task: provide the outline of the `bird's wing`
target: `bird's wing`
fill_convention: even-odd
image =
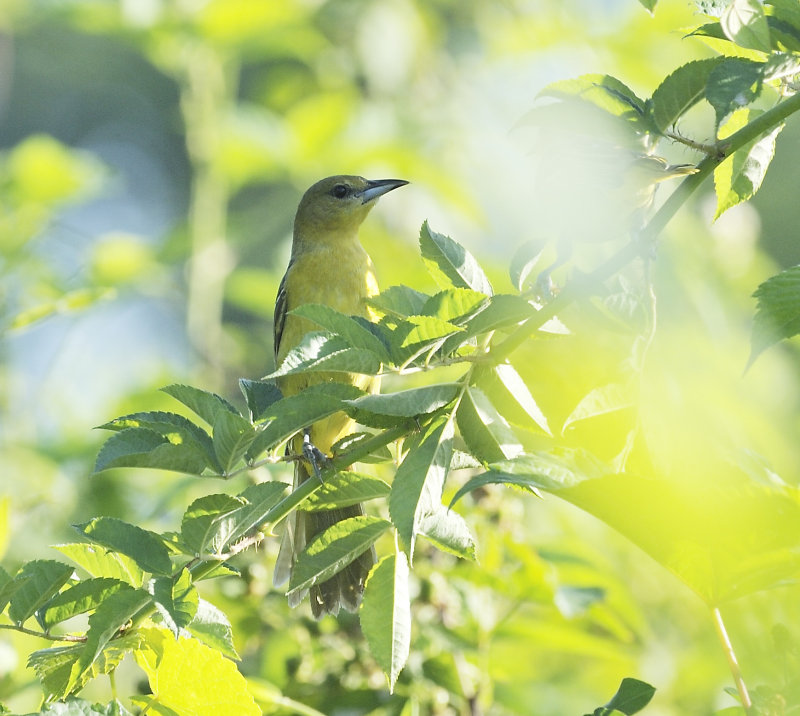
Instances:
[[[277,359],[281,340],[286,320],[288,303],[287,294],[287,278],[291,264],[291,262],[281,281],[276,299],[274,314],[274,352]]]

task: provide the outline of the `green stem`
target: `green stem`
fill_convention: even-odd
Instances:
[[[721,613],[718,607],[714,607],[711,611],[717,635],[727,659],[741,702],[748,716],[755,716],[755,712],[734,651],[722,618]]]
[[[746,145],[780,124],[790,115],[800,110],[800,92],[757,117],[717,146],[717,152],[704,158],[697,166],[697,172],[686,177],[666,200],[641,232],[637,240],[627,244],[583,280],[568,283],[560,293],[534,316],[523,323],[507,338],[492,349],[490,354],[494,364],[502,362],[545,323],[566,307],[598,285],[617,273],[627,264],[647,251],[670,221],[691,195],[716,168],[724,160]]]

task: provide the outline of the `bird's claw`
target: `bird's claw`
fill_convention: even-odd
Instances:
[[[311,465],[316,477],[320,482],[324,482],[321,471],[327,464],[329,460],[311,441],[310,432],[304,432],[302,450],[303,456]]]

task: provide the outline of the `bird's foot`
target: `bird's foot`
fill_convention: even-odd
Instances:
[[[320,482],[324,482],[321,471],[328,463],[329,459],[311,442],[310,431],[304,432],[302,450],[303,456],[311,465],[315,475]]]

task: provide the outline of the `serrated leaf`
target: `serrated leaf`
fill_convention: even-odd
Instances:
[[[365,299],[367,305],[371,306],[388,315],[401,318],[421,314],[423,306],[429,298],[428,295],[404,285],[396,285],[384,290],[379,294]]]
[[[199,599],[197,591],[192,581],[191,574],[188,569],[183,569],[176,578],[168,577],[156,577],[151,584],[151,592],[155,606],[164,623],[177,639],[181,629],[188,626],[194,618],[197,611]]]
[[[166,630],[151,628],[141,630],[145,636],[147,648],[135,653],[136,661],[146,673],[153,696],[159,705],[167,708],[178,714],[193,714],[201,716],[261,716],[261,712],[250,693],[245,679],[232,662],[215,649],[209,648],[195,639],[182,637],[176,641]]]
[[[151,603],[151,595],[141,590],[131,589],[120,591],[111,595],[101,603],[89,618],[89,628],[86,635],[87,639],[76,662],[72,665],[64,694],[69,693],[79,686],[107,645],[122,627],[129,623],[134,616]]]
[[[226,546],[234,543],[262,524],[270,510],[281,501],[288,486],[280,481],[259,483],[248,487],[239,495],[248,502],[229,516],[230,532]]]
[[[230,523],[219,518],[229,516],[244,504],[244,500],[224,494],[214,494],[198,498],[188,507],[183,516],[181,526],[181,541],[192,554],[203,555],[210,553],[216,553],[222,550],[230,537],[231,529]]]
[[[343,401],[348,405],[356,409],[386,415],[401,417],[414,417],[434,412],[452,402],[456,397],[461,387],[459,383],[440,383],[434,385],[400,391],[393,393],[364,395],[354,400]]]
[[[117,433],[106,441],[99,452],[94,469],[95,473],[118,467],[141,467],[174,471],[200,476],[207,467],[217,472],[220,468],[209,457],[208,452],[194,444],[175,444],[153,430],[142,428],[129,428]]]
[[[113,578],[95,578],[79,582],[53,597],[37,611],[37,620],[46,632],[55,625],[73,617],[95,609],[109,596],[119,591],[132,588],[128,583]]]
[[[469,386],[464,391],[458,406],[456,417],[460,433],[472,454],[480,460],[487,463],[517,457],[524,449],[505,419],[496,409],[486,395],[476,386]]]
[[[578,422],[611,413],[631,408],[636,404],[631,385],[615,384],[617,383],[598,387],[592,390],[580,400],[568,417],[566,418],[562,427],[562,434],[566,434],[567,430]]]
[[[556,81],[543,89],[538,95],[570,100],[576,99],[589,103],[615,117],[636,121],[643,117],[645,104],[628,86],[612,76],[601,74],[589,74],[573,79]]]
[[[388,496],[391,490],[390,486],[386,482],[376,477],[351,471],[341,471],[326,480],[324,484],[306,500],[303,506],[304,511],[327,510],[345,507],[371,500]]]
[[[341,520],[315,537],[298,556],[291,575],[288,595],[301,593],[314,585],[325,581],[343,569],[370,548],[374,543],[392,524],[387,521],[377,517],[363,515]]]
[[[477,313],[488,304],[489,299],[485,294],[466,288],[449,288],[430,297],[424,304],[420,313],[426,316],[431,316],[447,322],[454,323],[459,325],[469,318]]]
[[[384,362],[389,359],[387,347],[375,332],[376,327],[370,328],[369,322],[361,317],[347,316],[328,306],[317,304],[302,304],[291,312],[315,323],[323,329],[344,339],[350,347],[366,350],[375,354],[380,361]]]
[[[408,451],[396,472],[389,501],[389,511],[404,549],[409,554],[409,562],[413,559],[414,542],[423,518],[440,507],[444,482],[451,463],[452,452],[453,422],[449,416],[443,415],[435,418],[424,428],[410,438],[407,445]]]
[[[83,651],[83,645],[71,645],[64,647],[56,647],[35,651],[28,657],[28,667],[33,668],[41,682],[47,699],[60,698],[65,694],[71,670]],[[92,677],[112,672],[127,654],[140,646],[142,640],[138,634],[128,634],[115,639],[106,645],[91,667],[76,684],[75,691],[83,687]]]
[[[762,3],[757,0],[733,0],[720,17],[720,24],[726,36],[733,42],[742,47],[767,52],[771,50],[770,32]]]
[[[22,579],[17,580],[12,578],[4,568],[0,567],[0,612],[3,611],[15,592],[28,580]]]
[[[143,582],[143,572],[133,559],[123,554],[108,551],[91,544],[83,543],[60,544],[54,547],[93,577],[108,577],[118,579],[139,588]]]
[[[231,625],[225,614],[215,606],[200,598],[194,618],[187,628],[192,635],[208,646],[218,651],[228,658],[238,660],[239,656],[233,642],[233,634]]]
[[[491,284],[480,266],[471,254],[459,244],[445,235],[432,231],[426,220],[421,227],[419,242],[423,261],[432,277],[440,287],[445,289],[452,286],[466,288],[488,295],[492,294]]]
[[[526,429],[537,428],[549,435],[551,434],[547,419],[531,394],[523,379],[510,363],[502,363],[485,370],[476,372],[476,383],[487,395],[492,403],[509,423],[520,426]]]
[[[420,522],[418,533],[426,538],[440,549],[463,559],[477,561],[475,540],[464,519],[457,513],[440,505],[435,511],[426,515]]]
[[[760,187],[770,164],[774,156],[776,139],[784,124],[775,127],[768,133],[742,147],[715,168],[714,175],[715,190],[717,197],[717,209],[715,219],[730,208],[753,197]],[[744,109],[735,113],[723,127],[723,135],[727,136],[743,127],[761,111]]]
[[[723,62],[724,58],[717,57],[690,62],[678,68],[665,78],[652,95],[652,115],[653,121],[658,130],[663,133],[676,123],[687,111],[705,96],[706,85],[713,70]]]
[[[432,353],[441,347],[449,337],[462,333],[465,329],[455,324],[433,316],[411,316],[401,321],[392,332],[389,341],[394,365],[403,365],[422,355]]]
[[[17,624],[22,624],[50,599],[68,582],[74,571],[70,565],[52,560],[35,560],[24,564],[14,578],[19,585],[11,596],[8,617]]]
[[[307,372],[339,372],[375,375],[381,370],[381,359],[371,350],[350,347],[345,339],[327,332],[312,332],[306,334],[298,345],[291,349],[279,367],[272,373],[264,378],[267,379]]]
[[[718,125],[729,115],[736,110],[752,102],[761,92],[764,76],[765,64],[739,58],[727,58],[712,70],[708,77],[705,95],[707,100],[715,110]]]
[[[214,449],[217,460],[221,467],[223,476],[230,473],[236,465],[240,462],[255,439],[257,433],[249,421],[237,414],[230,413],[226,411],[220,411],[217,415],[214,423],[212,436]]]
[[[469,321],[464,328],[464,333],[455,337],[464,340],[492,331],[516,325],[525,320],[535,315],[538,311],[524,297],[505,294],[499,294],[491,297],[488,306]]]
[[[353,400],[364,393],[356,387],[345,383],[330,382],[313,385],[298,394],[284,398],[271,405],[264,414],[265,421],[269,421],[265,427],[259,431],[247,454],[253,459],[265,451],[273,448],[304,428],[344,408],[344,400]]]
[[[154,533],[112,517],[98,517],[88,522],[73,526],[92,542],[103,546],[111,550],[129,556],[143,570],[152,574],[169,575],[172,570],[169,551],[160,536]]]
[[[751,340],[751,352],[747,365],[748,369],[763,351],[781,340],[790,338],[800,333],[800,266],[794,266],[762,282],[753,295],[758,301],[754,319]]]
[[[229,402],[217,394],[188,385],[172,384],[161,388],[161,391],[166,393],[182,403],[210,425],[214,425],[216,419],[219,412],[226,412],[239,416],[239,411]]]
[[[107,704],[93,703],[82,699],[70,698],[65,701],[44,706],[40,712],[38,712],[38,716],[131,716],[131,712],[124,708],[119,701],[115,700]]]
[[[394,555],[387,556],[377,563],[366,580],[363,599],[359,612],[361,627],[372,654],[387,676],[391,692],[399,675],[406,663],[410,650],[411,615],[408,584],[409,572],[408,563],[404,553],[400,552]]]
[[[251,380],[243,378],[239,380],[239,386],[244,396],[250,413],[251,421],[254,422],[261,420],[263,415],[268,408],[283,397],[281,391],[273,381],[267,381]]]

